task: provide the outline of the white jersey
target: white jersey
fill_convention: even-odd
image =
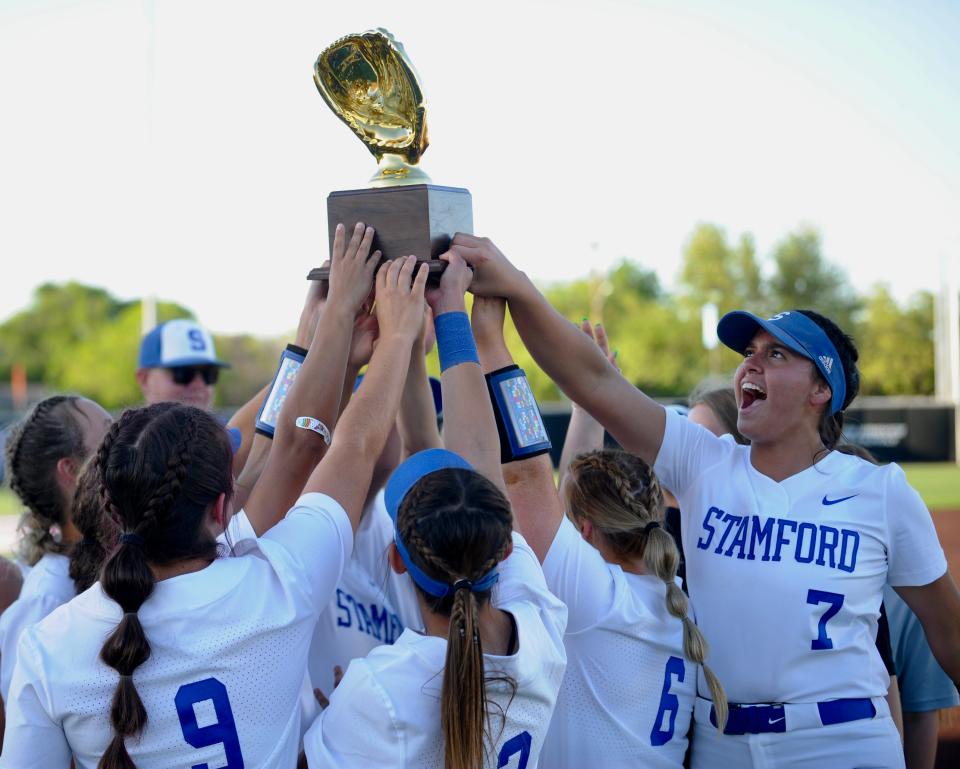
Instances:
[[[152,650],[149,659],[135,670],[132,677],[149,716],[142,736],[127,740],[127,748],[139,769],[180,766],[289,768],[295,764],[300,733],[300,702],[309,643],[317,616],[330,598],[352,546],[351,524],[339,503],[323,494],[306,494],[284,518],[257,541],[257,552],[239,557],[218,559],[202,570],[158,582],[138,613]],[[79,769],[94,769],[113,735],[108,715],[119,674],[98,660],[102,645],[122,617],[119,605],[106,596],[98,583],[23,634],[7,712],[7,730],[0,765],[3,769],[36,769],[69,766],[72,754]]]
[[[659,479],[676,494],[680,504],[688,586],[698,625],[712,648],[708,660],[733,703],[807,703],[839,698],[862,698],[886,695],[890,680],[874,643],[884,584],[914,586],[930,584],[946,572],[946,562],[929,513],[897,465],[877,466],[853,456],[833,451],[810,467],[778,483],[752,468],[749,447],[737,445],[729,435],[722,438],[668,411],[664,440],[654,467]],[[708,691],[701,676],[699,688],[702,697]]]
[[[444,756],[440,709],[440,697],[447,646],[446,639],[406,630],[393,646],[379,646],[364,659],[353,661],[327,707],[306,735],[305,749],[310,769],[359,767],[442,769]],[[500,567],[500,583],[493,589],[493,605],[512,614],[518,628],[519,652],[509,657],[484,654],[486,676],[498,673],[511,677],[517,686],[515,696],[504,683],[488,682],[487,696],[504,710],[504,722],[492,716],[493,748],[486,760],[486,767],[535,768],[565,668],[562,637],[566,623],[566,607],[547,590],[538,560],[522,538],[515,532],[513,553]]]
[[[423,627],[412,581],[408,574],[396,574],[388,565],[386,552],[393,539],[393,525],[385,506],[381,491],[366,510],[355,536],[353,555],[346,565],[332,601],[322,614],[314,632],[309,659],[309,670],[312,684],[329,696],[334,687],[334,665],[346,670],[351,660],[364,657],[378,645],[395,643],[406,626],[419,631]]]
[[[0,617],[0,695],[6,703],[17,656],[17,646],[23,630],[44,618],[58,607],[70,600],[76,595],[75,585],[69,575],[69,557],[59,554],[45,553],[37,563],[28,573],[23,583],[19,597]]]
[[[625,769],[641,766],[653,769],[675,769],[683,765],[696,692],[698,664],[683,658],[683,623],[666,610],[666,584],[655,576],[629,574],[617,565],[605,562],[599,552],[584,540],[569,519],[564,519],[542,565],[549,589],[568,605],[569,617],[564,641],[568,665],[541,757],[541,765],[550,769],[579,769],[600,763],[605,769]]]

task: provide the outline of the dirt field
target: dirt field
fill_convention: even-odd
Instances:
[[[954,708],[940,713],[940,745],[937,757],[936,769],[955,769],[960,766],[960,708]],[[937,511],[933,515],[936,528],[947,557],[950,571],[956,580],[960,581],[960,511]]]

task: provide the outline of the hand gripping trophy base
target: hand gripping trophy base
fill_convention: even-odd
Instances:
[[[447,264],[436,258],[449,248],[451,238],[456,232],[473,233],[472,198],[467,189],[427,184],[405,184],[399,185],[331,192],[327,198],[328,232],[331,251],[337,223],[343,223],[349,232],[358,221],[376,229],[373,248],[381,250],[384,260],[412,254],[430,264],[431,279],[440,274]],[[308,280],[324,280],[328,278],[329,267],[311,269]]]

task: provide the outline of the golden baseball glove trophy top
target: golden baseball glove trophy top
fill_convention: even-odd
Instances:
[[[370,180],[371,188],[334,192],[328,197],[328,223],[331,248],[335,226],[340,221],[350,228],[359,220],[377,229],[376,245],[387,259],[411,253],[431,263],[431,274],[441,271],[444,264],[434,258],[445,250],[455,232],[472,232],[472,201],[467,189],[434,185],[417,164],[428,145],[425,105],[419,79],[401,44],[384,28],[340,38],[320,53],[314,67],[314,82],[329,108],[351,129],[378,161],[378,171]],[[311,271],[309,279],[323,279],[328,275],[325,267]]]

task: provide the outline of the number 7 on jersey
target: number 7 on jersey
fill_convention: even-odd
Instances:
[[[820,617],[818,625],[818,637],[811,642],[811,650],[825,650],[834,648],[834,644],[827,632],[827,624],[840,610],[844,601],[844,595],[821,590],[809,589],[807,596],[807,603],[813,605],[827,603],[828,607]]]

